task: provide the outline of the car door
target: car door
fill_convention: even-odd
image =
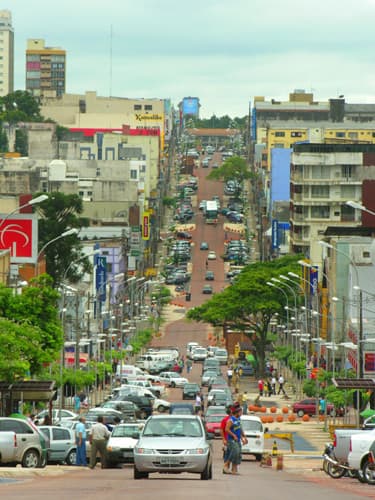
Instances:
[[[59,462],[64,461],[68,452],[73,445],[72,438],[71,434],[68,429],[57,427],[53,427],[52,431],[51,450],[53,450],[53,460]]]
[[[34,447],[40,452],[41,448],[40,444],[39,435],[24,421],[16,419],[4,419],[0,421],[0,431],[13,431],[17,436],[19,459],[21,459],[23,455],[25,450]]]

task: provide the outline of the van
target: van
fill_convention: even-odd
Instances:
[[[264,428],[260,418],[254,415],[241,415],[241,427],[248,441],[248,444],[243,444],[241,450],[243,455],[251,455],[255,456],[256,460],[260,461],[264,452],[264,433],[269,431],[267,428]]]
[[[144,373],[139,367],[132,365],[121,365],[121,364],[117,366],[116,376],[122,380],[128,381],[130,380],[134,380],[138,377],[139,377],[145,374]]]
[[[157,362],[164,361],[174,361],[175,358],[173,357],[171,353],[154,353],[152,354],[148,354],[142,355],[138,357],[135,363],[136,367],[146,370],[147,370],[153,367]]]

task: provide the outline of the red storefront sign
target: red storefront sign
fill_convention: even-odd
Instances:
[[[8,219],[0,219],[0,250],[10,250],[11,256],[11,261],[16,263],[29,262],[35,262],[37,254],[37,219],[35,215],[22,214],[24,215],[14,216]]]

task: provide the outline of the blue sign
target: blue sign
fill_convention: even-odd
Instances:
[[[257,138],[257,121],[256,108],[253,108],[251,114],[251,129],[250,133],[251,139],[255,141]]]
[[[183,115],[191,115],[198,116],[199,114],[199,99],[195,97],[186,97],[188,98],[183,98],[182,107],[182,111]]]
[[[107,266],[106,257],[98,256],[96,263],[96,288],[98,300],[102,302],[106,302],[106,292],[107,270]]]
[[[273,249],[277,249],[279,246],[279,233],[278,220],[274,219],[272,221],[272,247]]]
[[[310,268],[310,294],[312,295],[316,295],[318,292],[318,267],[316,266],[314,266]]]

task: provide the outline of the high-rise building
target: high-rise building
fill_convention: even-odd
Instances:
[[[12,23],[11,12],[7,10],[0,10],[0,96],[4,96],[14,91],[14,33]]]
[[[66,65],[66,51],[61,48],[50,47],[46,47],[44,39],[29,39],[27,42],[26,59],[26,89],[36,97],[59,97],[65,93]]]

